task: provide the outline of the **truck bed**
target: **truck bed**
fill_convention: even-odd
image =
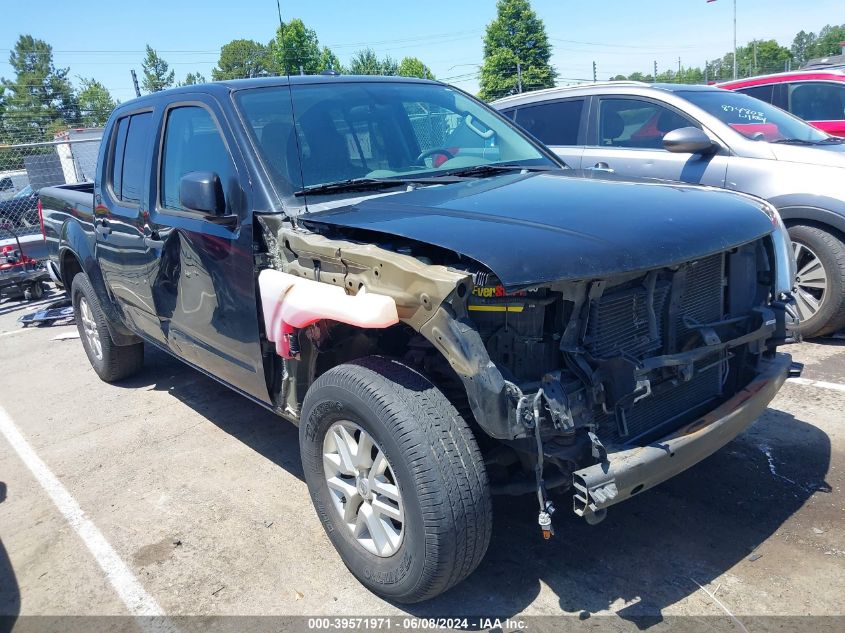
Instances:
[[[55,276],[60,271],[59,258],[59,248],[62,240],[66,240],[69,232],[87,236],[83,239],[91,239],[91,228],[93,221],[94,195],[94,182],[45,187],[39,190],[39,198],[41,202],[45,242],[49,267]],[[69,225],[78,224],[75,230]]]

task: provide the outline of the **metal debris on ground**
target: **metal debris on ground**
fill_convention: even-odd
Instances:
[[[23,315],[17,319],[25,327],[32,323],[47,323],[54,325],[58,322],[63,321],[71,322],[74,317],[73,308],[69,299],[63,299],[47,305],[45,308],[28,314]]]

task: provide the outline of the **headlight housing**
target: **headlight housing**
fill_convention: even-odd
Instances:
[[[774,227],[772,238],[776,260],[775,291],[777,295],[788,294],[792,292],[797,271],[792,245],[787,228],[783,222],[777,209],[769,203],[764,203],[763,210],[771,220]]]

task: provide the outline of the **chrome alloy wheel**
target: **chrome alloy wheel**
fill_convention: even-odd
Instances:
[[[827,273],[817,255],[805,245],[794,241],[792,243],[797,268],[794,297],[801,321],[805,321],[814,316],[819,310],[828,290],[828,284]]]
[[[369,434],[357,425],[349,421],[343,420],[334,423],[328,430],[323,441],[323,460],[324,472],[332,502],[342,520],[359,544],[368,551],[380,557],[388,557],[396,553],[402,543],[404,534],[404,515],[401,495],[392,469],[384,453]]]
[[[84,334],[89,344],[89,348],[98,360],[102,360],[103,356],[102,345],[99,336],[98,327],[86,298],[84,296],[79,299],[79,308]]]

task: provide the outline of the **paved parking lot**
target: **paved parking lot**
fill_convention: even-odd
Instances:
[[[55,340],[56,335],[75,332],[75,325],[21,329],[15,319],[30,308],[0,303],[0,404],[34,453],[90,521],[115,556],[111,563],[123,568],[104,570],[73,526],[11,444],[0,433],[0,614],[128,614],[130,610],[113,582],[131,580],[166,614],[501,615],[615,614],[619,617],[734,614],[738,619],[756,615],[845,614],[841,593],[845,582],[845,480],[845,339],[793,346],[795,358],[807,364],[803,382],[787,384],[765,415],[744,434],[716,455],[664,485],[611,510],[606,521],[592,528],[568,513],[562,499],[552,542],[540,539],[533,497],[497,500],[494,536],[485,562],[468,580],[434,601],[403,610],[365,591],[343,567],[316,519],[302,478],[295,427],[158,351],[149,351],[143,373],[117,386],[98,381],[77,339]]]

